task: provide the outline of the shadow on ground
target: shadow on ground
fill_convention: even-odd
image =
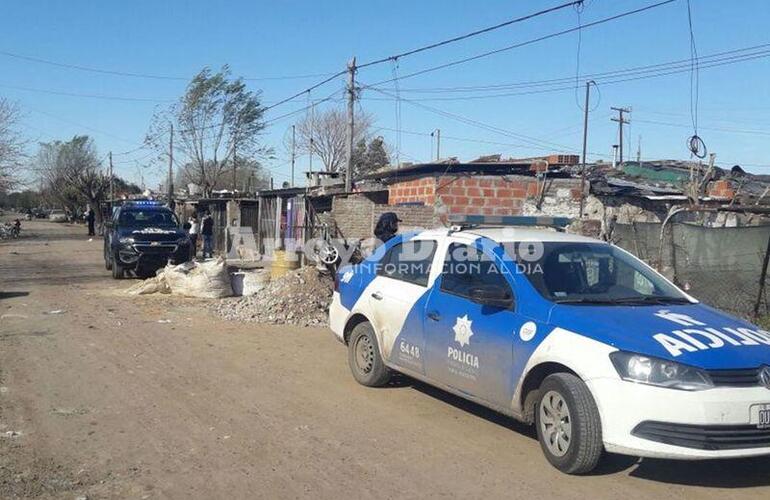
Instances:
[[[697,461],[688,461],[653,459],[643,459],[638,457],[605,453],[599,465],[590,475],[595,476],[609,475],[627,471],[630,477],[678,485],[726,488],[746,488],[770,485],[770,456],[752,458]],[[387,388],[399,388],[410,387],[424,394],[461,410],[527,437],[536,440],[537,436],[534,426],[524,424],[490,409],[403,375],[395,374]]]

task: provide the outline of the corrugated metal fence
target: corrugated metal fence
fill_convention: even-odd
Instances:
[[[770,240],[770,226],[712,228],[688,223],[669,223],[661,240],[661,223],[636,223],[626,225],[616,224],[613,233],[613,239],[618,245],[641,258],[651,265],[661,270],[692,295],[707,304],[745,318],[753,318],[755,308],[758,304],[758,316],[768,315],[767,282],[763,288],[761,282],[763,264]]]

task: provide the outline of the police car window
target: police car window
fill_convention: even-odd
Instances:
[[[177,226],[177,221],[175,214],[169,210],[149,210],[133,209],[131,210],[122,210],[119,216],[119,224],[131,227],[162,227]]]
[[[380,263],[378,274],[387,277],[416,284],[422,286],[427,286],[430,270],[437,244],[435,240],[413,240],[395,245],[387,252]]]
[[[557,302],[586,302],[629,303],[637,302],[653,304],[663,302],[690,302],[679,290],[651,271],[637,259],[611,245],[606,244],[547,242],[543,243],[542,254],[538,259],[528,259],[519,256],[519,267],[535,287],[544,297]]]
[[[452,243],[449,247],[445,258],[440,287],[442,291],[469,298],[471,288],[487,285],[492,285],[501,287],[511,293],[510,288],[500,269],[491,258],[481,250],[464,244]]]

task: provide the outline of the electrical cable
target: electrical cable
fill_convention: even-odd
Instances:
[[[458,101],[484,99],[527,95],[531,95],[574,90],[574,85],[570,76],[568,83],[562,86],[543,89],[518,92],[509,92],[487,95],[474,95],[451,97],[413,98],[410,100],[417,101]],[[598,84],[606,85],[666,76],[690,71],[689,66],[665,71],[650,72],[633,77],[612,79],[595,81]],[[700,69],[705,69],[743,62],[758,59],[765,58],[770,56],[770,50],[751,54],[731,57],[700,64]],[[368,98],[374,100],[387,100],[385,99]],[[374,86],[368,86],[367,88],[374,88]],[[624,75],[616,75],[619,77]]]
[[[690,44],[691,61],[690,82],[690,105],[691,119],[693,127],[693,134],[687,141],[687,146],[692,155],[700,159],[706,158],[707,152],[707,148],[704,141],[699,137],[698,132],[699,82],[699,62],[694,33],[690,0],[686,0],[687,14]]]
[[[395,60],[408,56],[463,40],[531,19],[569,7],[583,4],[583,0],[576,0],[559,5],[500,23],[496,25],[481,29],[456,37],[438,42],[397,54],[362,64],[357,66],[358,69]]]
[[[544,86],[574,82],[574,77],[557,78],[516,82],[488,85],[426,88],[407,88],[401,87],[401,92],[412,93],[445,93],[475,91],[495,91]],[[691,60],[687,58],[658,64],[630,67],[602,72],[585,74],[580,76],[581,80],[597,79],[624,74],[632,74],[666,70],[675,67],[690,66]],[[724,56],[770,48],[770,43],[757,45],[715,53],[699,57],[699,61],[706,61]],[[743,54],[736,57],[745,57],[752,54]]]
[[[118,76],[162,80],[189,81],[189,77],[163,75],[129,72],[103,69],[74,64],[63,63],[47,59],[20,54],[3,50],[0,50],[0,55],[36,63],[54,66],[63,68],[95,73]],[[241,78],[245,81],[257,81],[282,80],[316,78],[329,76],[332,73],[322,73],[320,74],[314,74],[260,77],[248,77]]]
[[[598,20],[576,27],[552,33],[497,49],[489,51],[421,70],[401,76],[400,81],[409,78],[476,60],[493,55],[518,48],[536,43],[542,41],[571,33],[581,29],[589,28],[625,17],[640,13],[672,3],[678,0],[665,0],[660,2],[642,7]],[[392,78],[372,84],[372,86],[378,86],[383,84],[392,82]]]

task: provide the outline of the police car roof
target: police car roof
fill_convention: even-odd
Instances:
[[[605,243],[603,241],[575,234],[560,232],[552,229],[544,228],[507,226],[503,227],[483,227],[469,228],[453,233],[455,235],[459,235],[480,236],[488,238],[499,243],[529,241],[550,242],[600,243]],[[435,236],[446,235],[446,230],[438,230],[434,231],[427,231],[420,234],[426,236],[435,232]]]

